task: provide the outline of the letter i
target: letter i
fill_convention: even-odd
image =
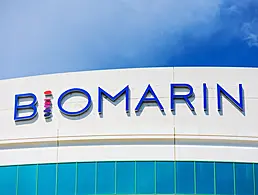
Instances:
[[[208,111],[208,89],[206,83],[203,83],[203,105],[204,111]]]
[[[44,112],[44,116],[45,118],[49,118],[52,117],[52,101],[51,103],[52,96],[52,92],[49,90],[44,92],[45,96],[44,103],[44,109],[45,107]]]

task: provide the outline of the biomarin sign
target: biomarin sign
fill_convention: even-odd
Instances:
[[[62,93],[59,97],[57,103],[59,109],[62,114],[69,116],[77,116],[82,114],[88,111],[92,105],[92,100],[91,96],[85,89],[77,88],[71,88]],[[14,121],[20,121],[33,119],[38,113],[37,108],[37,103],[38,101],[36,95],[32,93],[27,93],[25,94],[19,94],[15,95],[14,116]],[[196,111],[190,99],[194,96],[194,89],[190,84],[180,83],[174,84],[173,82],[170,86],[170,108],[173,112],[175,109],[176,100],[182,100],[188,106],[191,111]],[[118,93],[112,95],[102,88],[98,87],[98,112],[101,114],[103,111],[103,97],[107,98],[113,102],[117,101],[121,96],[125,96],[125,111],[128,112],[130,111],[129,105],[130,97],[130,89],[128,85]],[[239,84],[239,100],[237,100],[224,89],[221,85],[217,84],[217,107],[218,111],[222,111],[222,96],[226,97],[233,105],[243,113],[244,113],[244,102],[243,89],[242,84]],[[72,112],[64,109],[63,104],[67,99],[66,97],[73,93],[79,93],[83,95],[87,98],[88,102],[84,108],[80,110]],[[160,110],[164,112],[164,108],[160,101],[158,97],[151,86],[152,85],[148,85],[136,107],[135,108],[135,112],[138,112],[142,106],[146,103],[155,103]],[[50,91],[45,91],[44,114],[45,118],[48,118],[52,116],[52,100],[51,102],[52,92]],[[203,83],[203,110],[206,111],[208,110],[208,89],[206,83]],[[176,88],[184,88],[188,90],[188,94],[175,94]],[[28,110],[28,109],[33,111],[29,115],[23,116],[19,116],[19,113],[23,110]],[[32,99],[32,102],[26,105],[20,103],[20,101],[25,98],[29,98]]]

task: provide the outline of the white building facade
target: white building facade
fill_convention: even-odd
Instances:
[[[258,131],[257,127],[258,97],[258,69],[248,68],[188,68],[173,67],[169,68],[152,68],[112,70],[66,73],[5,80],[0,81],[1,94],[0,109],[1,120],[0,139],[0,195],[47,195],[126,194],[185,194],[212,195],[216,194],[231,195],[258,195]],[[44,117],[45,103],[45,91],[51,91],[51,98],[52,106],[50,110],[51,116]],[[36,98],[36,113],[29,109],[25,109]],[[81,89],[88,94],[82,93]]]

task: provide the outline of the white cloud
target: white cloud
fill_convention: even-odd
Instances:
[[[251,47],[255,46],[256,48],[258,45],[258,1],[254,0],[236,1],[238,0],[228,0],[228,5],[225,10],[227,11],[230,22],[232,22],[235,26],[232,28],[237,28],[236,31],[236,36],[237,36],[247,42],[247,44]],[[230,29],[232,26],[230,23],[229,25]]]
[[[252,22],[247,22],[243,24],[242,30],[244,38],[247,42],[250,47],[254,46],[258,47],[258,18],[256,18],[251,21]]]

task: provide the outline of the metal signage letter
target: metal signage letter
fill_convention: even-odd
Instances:
[[[91,106],[92,102],[90,94],[86,91],[82,89],[78,88],[73,88],[71,89],[70,89],[62,93],[58,99],[58,106],[60,111],[64,114],[70,116],[74,116],[82,114],[86,112]],[[64,97],[72,93],[81,93],[87,97],[88,101],[87,105],[82,109],[78,111],[74,112],[71,112],[64,109],[62,105],[62,100],[63,102]]]
[[[129,112],[129,86],[127,86],[117,94],[114,96],[112,96],[101,88],[99,86],[98,91],[98,112],[101,113],[103,112],[103,100],[102,102],[103,98],[103,95],[107,97],[107,98],[113,102],[115,102],[120,97],[124,94],[125,94],[126,102],[126,112]]]
[[[14,120],[16,121],[29,120],[34,118],[37,114],[37,112],[38,114],[36,105],[37,103],[37,97],[32,93],[28,93],[24,94],[19,94],[15,95],[15,99],[14,112]],[[31,98],[33,99],[31,103],[26,105],[19,105],[19,100],[23,98]],[[21,110],[33,110],[33,112],[32,114],[27,116],[23,116],[19,117],[19,111]]]

